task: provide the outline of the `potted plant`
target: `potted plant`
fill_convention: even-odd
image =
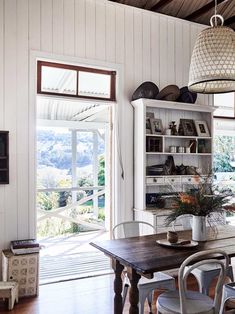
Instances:
[[[198,184],[192,188],[185,192],[181,192],[176,195],[174,208],[166,220],[166,224],[168,225],[174,221],[178,217],[185,214],[192,215],[192,240],[199,241],[206,241],[207,237],[206,230],[206,224],[207,218],[213,213],[218,213],[218,216],[220,216],[222,222],[224,219],[224,208],[228,203],[231,196],[231,193],[227,191],[219,192],[217,187],[213,183],[212,174],[205,178],[198,176],[194,177],[198,179]]]

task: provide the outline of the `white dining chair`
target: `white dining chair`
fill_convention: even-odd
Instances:
[[[231,299],[235,299],[235,282],[230,283],[226,284],[223,287],[222,297],[221,301],[221,305],[219,314],[223,314],[224,312],[224,307],[227,300]]]
[[[179,290],[165,292],[160,295],[157,300],[157,306],[158,314],[215,314],[219,313],[220,305],[220,294],[226,275],[226,269],[229,264],[229,258],[227,254],[221,250],[210,250],[208,251],[198,252],[192,255],[185,260],[182,264],[179,270],[178,277],[179,286]],[[200,267],[209,264],[215,264],[220,266],[220,272],[218,277],[216,286],[215,291],[215,296],[213,300],[208,296],[204,294],[197,291],[191,291],[187,289],[187,285],[186,281],[189,274],[192,273],[193,269]],[[218,260],[219,257],[224,259],[222,260]]]
[[[214,278],[215,278],[219,275],[220,271],[220,266],[215,264],[213,265],[209,264],[211,265],[204,265],[197,268],[192,271],[192,273],[196,279],[198,283],[199,287],[199,291],[202,293],[209,295],[209,290],[212,282]],[[184,230],[186,230],[191,229],[190,224],[190,216],[192,215],[180,215],[173,224],[173,230],[176,230],[176,221],[180,220],[181,224],[182,225]],[[230,280],[232,282],[234,281],[233,268],[231,264],[230,264],[226,271],[226,275]]]
[[[146,299],[148,300],[149,308],[152,314],[152,306],[153,296],[154,290],[158,289],[163,290],[176,290],[175,283],[175,279],[167,274],[160,272],[156,272],[151,280],[144,277],[141,277],[138,284],[139,294],[139,313],[142,314],[144,313],[144,304]],[[136,236],[152,234],[156,233],[156,229],[150,224],[146,222],[140,221],[128,221],[116,225],[113,229],[113,238],[116,239],[132,237],[136,237]],[[127,275],[127,271],[124,268],[123,293],[123,307],[125,302],[127,293],[130,286],[130,282]]]

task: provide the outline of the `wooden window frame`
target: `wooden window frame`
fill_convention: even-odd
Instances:
[[[79,98],[92,99],[110,101],[116,101],[116,71],[111,71],[93,68],[78,66],[71,65],[44,61],[37,61],[37,94],[48,95],[62,96]],[[51,67],[61,69],[65,69],[72,70],[77,72],[77,79],[76,94],[57,93],[51,92],[42,91],[42,67],[44,66]],[[108,98],[101,97],[95,96],[89,96],[79,95],[78,90],[78,82],[79,74],[80,70],[82,72],[87,72],[92,73],[109,75],[110,77],[110,97]]]

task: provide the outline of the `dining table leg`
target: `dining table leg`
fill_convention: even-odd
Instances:
[[[130,305],[129,314],[139,314],[139,305],[138,307],[139,299],[139,295],[138,284],[139,280],[141,277],[134,269],[130,268],[128,268],[127,272],[131,285],[129,295],[129,299]]]
[[[122,314],[123,310],[123,306],[122,289],[123,286],[122,281],[122,277],[121,277],[124,266],[114,259],[112,259],[112,267],[114,271],[115,275],[114,284],[114,290],[115,294],[114,299],[114,314]]]

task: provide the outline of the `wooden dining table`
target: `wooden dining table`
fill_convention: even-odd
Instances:
[[[154,272],[168,270],[178,268],[187,257],[199,251],[221,249],[227,253],[230,258],[235,256],[235,226],[224,225],[226,226],[219,226],[216,230],[209,228],[208,231],[208,237],[206,242],[200,242],[197,247],[187,248],[173,248],[164,247],[155,242],[159,239],[166,239],[166,233],[143,236],[103,241],[91,242],[90,244],[101,251],[112,259],[112,266],[115,274],[114,283],[114,314],[121,314],[123,309],[122,302],[122,272],[125,266],[127,270],[131,285],[129,295],[130,306],[129,311],[130,314],[139,314],[138,305],[139,295],[138,286],[138,282],[141,277],[153,278]],[[191,239],[191,231],[181,231],[177,233],[181,239]]]

